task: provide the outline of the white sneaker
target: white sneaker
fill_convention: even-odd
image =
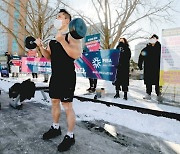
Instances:
[[[150,100],[151,100],[151,95],[147,94],[146,94],[144,98],[143,96],[143,99]]]

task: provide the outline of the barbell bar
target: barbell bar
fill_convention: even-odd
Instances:
[[[69,24],[69,32],[71,36],[75,39],[81,39],[85,37],[87,31],[87,27],[83,19],[81,18],[76,18],[72,20]],[[30,36],[28,36],[27,38],[26,36],[25,43],[25,47],[28,49],[34,49],[38,46],[37,45],[35,42],[36,39],[34,37]],[[47,40],[51,40],[49,39],[47,39],[41,42],[46,42]]]

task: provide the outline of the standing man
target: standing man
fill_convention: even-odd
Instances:
[[[159,41],[158,42],[158,37],[155,33],[150,39],[148,44],[147,45],[141,52],[139,57],[138,66],[141,71],[142,69],[142,64],[144,61],[144,82],[146,86],[146,95],[142,98],[145,99],[149,100],[151,99],[152,85],[155,85],[155,90],[157,95],[157,99],[158,101],[161,99],[160,94],[159,82],[160,64],[160,63],[161,45]]]
[[[77,40],[72,37],[68,32],[68,26],[71,20],[71,16],[65,9],[61,9],[58,14],[53,26],[58,29],[58,31],[56,36],[56,40],[51,40],[49,43],[49,47],[46,49],[43,47],[40,39],[35,40],[38,45],[43,56],[51,60],[52,75],[50,80],[49,87],[49,94],[52,101],[52,113],[53,123],[49,131],[43,134],[43,139],[45,140],[53,138],[61,134],[61,130],[59,125],[60,113],[61,109],[60,108],[60,101],[66,112],[67,125],[68,129],[63,141],[58,145],[58,151],[65,151],[69,150],[71,146],[75,143],[75,136],[73,132],[75,125],[75,114],[72,105],[76,81],[76,76],[74,64],[74,60],[80,57],[82,51],[81,46],[81,40]]]

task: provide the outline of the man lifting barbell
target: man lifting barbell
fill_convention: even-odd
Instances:
[[[44,49],[41,39],[36,39],[35,44],[39,47],[42,54],[46,58],[51,60],[52,75],[50,80],[49,87],[49,94],[52,101],[52,113],[53,123],[49,131],[43,134],[43,139],[45,140],[53,138],[57,136],[61,135],[61,130],[59,125],[60,113],[60,101],[65,109],[66,115],[66,119],[68,128],[67,135],[65,135],[64,139],[58,146],[58,151],[65,151],[69,150],[71,146],[75,143],[75,137],[73,132],[75,125],[75,114],[73,109],[72,104],[74,93],[76,82],[76,76],[74,64],[74,60],[80,57],[82,51],[80,38],[77,39],[73,38],[73,34],[67,33],[69,24],[71,20],[71,16],[65,9],[61,9],[58,14],[54,25],[58,30],[55,39],[50,41],[47,49]],[[74,35],[76,35],[76,31],[74,31]]]

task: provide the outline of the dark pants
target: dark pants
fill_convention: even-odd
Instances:
[[[38,78],[38,77],[37,73],[32,73],[32,77],[34,78]]]
[[[124,92],[128,92],[128,86],[122,85],[122,91]],[[120,85],[116,85],[115,88],[116,86],[116,91],[119,90],[121,90]]]
[[[96,88],[97,84],[97,79],[95,79],[89,78],[90,88]]]
[[[9,73],[11,73],[11,70],[9,62],[8,65],[7,63]]]
[[[146,83],[146,93],[150,95],[151,95],[152,89],[152,85],[147,85]],[[157,85],[155,85],[155,91],[157,95],[158,97],[160,93],[160,89],[159,84]]]

